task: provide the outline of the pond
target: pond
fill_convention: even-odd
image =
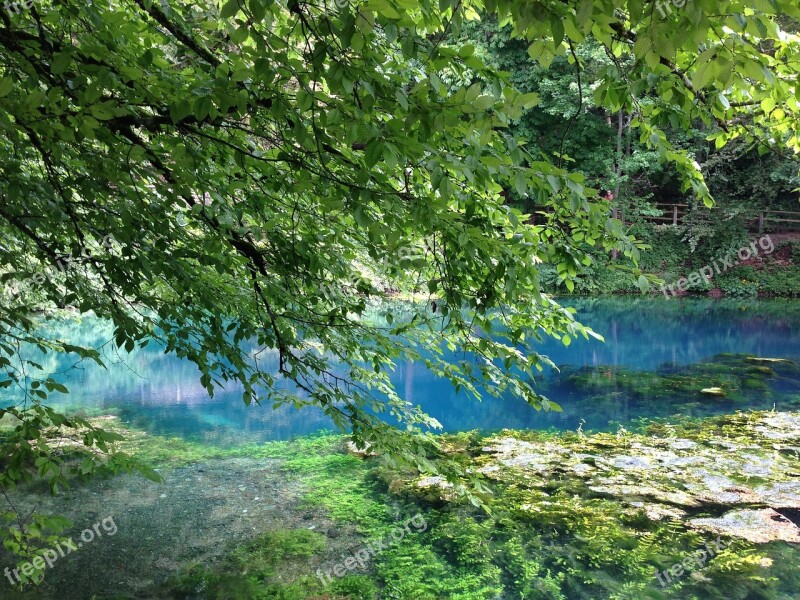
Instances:
[[[410,362],[400,364],[391,378],[402,396],[434,416],[446,431],[517,429],[610,430],[639,418],[680,414],[703,416],[743,409],[790,409],[800,401],[800,374],[752,362],[752,357],[800,360],[800,301],[627,298],[571,299],[564,303],[576,309],[578,319],[602,335],[606,342],[577,340],[568,348],[553,339],[538,348],[560,368],[544,372],[536,383],[540,391],[563,408],[562,412],[538,412],[517,398],[486,398],[479,403],[455,391],[448,381],[435,378],[424,366]],[[69,362],[51,357],[45,367],[70,388],[70,394],[53,404],[121,414],[123,420],[149,432],[221,444],[291,439],[332,426],[320,410],[243,405],[240,388],[232,386],[210,397],[200,384],[198,370],[190,362],[166,355],[154,344],[127,354],[107,349],[106,353],[108,371],[90,362],[71,369]],[[111,326],[94,318],[59,322],[55,332],[77,343],[98,347],[113,338]],[[722,386],[725,395],[703,394],[702,390]],[[277,358],[270,367],[277,373]]]
[[[478,429],[488,435],[453,435],[451,449],[486,477],[488,512],[464,506],[439,479],[386,468],[380,457],[367,459],[349,453],[339,436],[304,436],[331,426],[319,411],[244,405],[238,388],[223,389],[211,399],[199,383],[197,368],[152,346],[128,354],[112,351],[113,326],[92,317],[49,322],[53,334],[82,345],[104,348],[108,371],[88,362],[75,365],[55,355],[42,358],[43,369],[70,387],[69,396],[53,395],[55,405],[96,415],[119,414],[136,456],[158,468],[165,481],[156,484],[136,475],[93,479],[51,497],[42,485],[24,486],[11,494],[18,511],[66,515],[74,525],[66,533],[81,550],[57,559],[40,587],[20,591],[0,586],[0,597],[15,600],[66,600],[143,598],[266,600],[323,598],[420,600],[519,598],[583,599],[616,598],[797,598],[800,557],[800,412],[800,401],[800,302],[635,298],[566,300],[605,341],[546,342],[538,349],[559,367],[540,376],[537,387],[564,410],[540,413],[515,398],[490,398],[475,403],[414,363],[401,364],[392,378],[400,393],[438,419],[448,433]],[[338,581],[320,578],[364,547],[396,530],[399,516],[420,518],[426,523]],[[635,426],[641,418],[679,415],[706,419],[678,419]],[[726,549],[713,557],[698,549],[724,543]],[[0,550],[0,566],[15,566],[14,558]],[[102,417],[103,426],[122,427],[117,419]],[[742,408],[770,411],[734,414]]]

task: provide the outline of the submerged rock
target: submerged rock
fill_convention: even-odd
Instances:
[[[719,518],[703,518],[689,519],[688,524],[693,527],[720,535],[745,539],[751,542],[761,544],[776,541],[781,541],[793,543],[800,543],[800,529],[788,519],[776,511],[769,508],[756,510],[748,509],[730,511]]]
[[[686,511],[669,506],[656,504],[648,504],[641,507],[644,513],[651,521],[672,520],[679,520],[687,514]]]
[[[726,392],[720,387],[712,387],[708,388],[705,388],[699,391],[703,394],[717,396],[725,396]]]
[[[417,483],[418,488],[425,488],[432,487],[436,486],[444,489],[448,489],[453,487],[451,483],[447,481],[445,477],[439,476],[431,476],[420,479]]]
[[[347,442],[346,446],[349,453],[355,456],[364,457],[374,456],[377,454],[371,450],[371,445],[369,442],[365,442],[364,448],[360,448],[351,440]]]
[[[776,363],[791,364],[795,364],[794,362],[788,359],[780,358],[754,357],[748,357],[744,359],[749,362],[758,363]]]
[[[444,500],[452,500],[458,497],[458,493],[453,484],[444,477],[440,476],[426,476],[417,480],[415,486],[418,490],[432,495],[432,499],[437,498]]]
[[[619,456],[614,458],[613,465],[616,468],[625,470],[638,469],[648,470],[656,467],[649,458],[637,456]]]
[[[653,486],[626,484],[612,484],[608,485],[599,485],[589,486],[589,489],[596,493],[627,500],[631,498],[646,498],[651,501],[657,501],[665,504],[689,507],[698,507],[702,505],[700,501],[694,498],[689,494],[679,490],[666,490],[660,487]]]
[[[678,450],[688,450],[696,447],[697,443],[690,440],[684,439],[680,439],[669,442],[668,445],[671,449]]]
[[[800,439],[797,434],[800,429],[800,413],[774,413],[764,418],[761,424],[757,425],[754,429],[759,435],[773,440],[778,439],[783,440]]]
[[[800,504],[800,481],[792,481],[788,482],[781,482],[755,487],[755,493],[761,497],[762,502],[776,508],[797,508]]]
[[[783,448],[800,447],[800,413],[740,413],[685,426],[679,432],[675,427],[653,428],[669,437],[623,432],[618,435],[606,433],[559,436],[533,432],[506,432],[485,441],[478,457],[478,472],[490,479],[530,493],[556,495],[565,490],[575,498],[617,500],[620,504],[641,512],[650,521],[681,520],[693,528],[707,527],[730,536],[758,542],[776,540],[800,542],[800,533],[795,525],[775,510],[800,509],[800,454]],[[723,518],[692,518],[700,511],[715,514],[721,506],[730,510]],[[436,488],[442,483],[430,479],[417,482],[419,487]],[[525,511],[537,513],[536,502],[526,495]],[[448,497],[452,490],[440,489]],[[775,439],[783,442],[776,448]]]
[[[663,414],[692,413],[705,402],[712,401],[729,404],[757,399],[763,401],[771,397],[775,385],[779,382],[800,381],[800,366],[789,360],[754,357],[744,354],[719,354],[692,365],[678,366],[671,364],[663,365],[655,371],[639,371],[616,365],[583,366],[579,368],[563,365],[561,369],[560,384],[563,388],[560,393],[570,393],[576,390],[594,397],[600,403],[611,404],[618,401],[620,397],[634,401],[659,402],[655,410]]]

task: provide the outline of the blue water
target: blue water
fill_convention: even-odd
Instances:
[[[577,340],[567,347],[555,340],[544,343],[538,349],[563,369],[544,373],[536,383],[549,398],[562,406],[563,412],[539,412],[516,398],[486,398],[480,403],[454,391],[448,381],[436,378],[421,365],[410,362],[399,365],[392,378],[400,394],[436,418],[447,432],[479,429],[488,431],[504,428],[540,428],[577,429],[609,429],[641,417],[687,414],[699,416],[744,408],[785,408],[800,399],[800,381],[777,381],[775,391],[767,395],[760,390],[747,397],[746,402],[694,401],[654,402],[620,393],[602,400],[571,385],[567,376],[581,366],[599,369],[610,365],[650,371],[666,367],[675,368],[695,364],[721,353],[741,353],[800,361],[800,306],[800,301],[746,301],[701,299],[607,298],[569,300],[562,303],[576,308],[578,319],[605,337],[605,342]],[[109,343],[104,348],[108,371],[88,361],[77,366],[51,355],[44,366],[71,389],[69,396],[53,395],[55,405],[118,412],[127,422],[151,432],[225,444],[267,440],[282,440],[333,427],[320,410],[283,407],[273,411],[272,406],[243,405],[240,387],[233,386],[218,391],[212,399],[199,383],[198,369],[187,361],[163,354],[155,345],[118,355]],[[94,318],[62,322],[53,330],[77,343],[98,347],[112,339],[113,327]],[[262,367],[277,372],[277,359],[270,365],[268,359]]]

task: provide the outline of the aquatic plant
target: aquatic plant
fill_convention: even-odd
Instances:
[[[210,451],[206,460],[249,457],[278,463],[288,479],[303,486],[302,510],[317,511],[334,520],[329,532],[318,532],[300,527],[261,532],[228,548],[221,560],[188,568],[163,590],[162,597],[245,600],[422,599],[492,600],[501,597],[517,600],[630,599],[784,598],[800,582],[792,567],[800,557],[797,548],[782,543],[758,544],[740,540],[702,566],[662,585],[654,574],[680,563],[710,541],[709,534],[687,526],[685,520],[695,515],[716,516],[722,509],[713,504],[699,506],[671,504],[669,499],[648,496],[648,490],[680,489],[690,497],[694,493],[659,471],[641,470],[651,448],[659,456],[681,458],[723,456],[727,460],[750,461],[755,467],[767,448],[777,471],[753,477],[731,463],[724,472],[738,485],[753,488],[792,480],[800,470],[798,455],[782,448],[792,446],[792,437],[776,445],[775,435],[797,435],[800,415],[763,413],[740,413],[706,419],[655,420],[641,423],[621,437],[614,433],[506,431],[487,437],[473,432],[444,437],[442,445],[454,460],[485,475],[492,494],[483,496],[484,507],[476,507],[439,485],[419,489],[420,473],[388,462],[385,457],[353,454],[340,436],[329,435]],[[343,551],[387,535],[405,515],[422,513],[428,525],[424,531],[414,531],[373,556],[361,571],[324,583],[314,573],[344,559]],[[613,488],[613,481],[628,475],[639,480],[635,489]],[[165,471],[176,466],[157,454],[142,454]],[[128,431],[131,453],[147,438]],[[196,461],[203,453],[189,444],[184,448],[187,459]],[[607,490],[594,490],[589,477],[606,479]],[[156,435],[148,443],[161,443]]]

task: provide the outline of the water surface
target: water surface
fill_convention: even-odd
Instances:
[[[800,360],[800,302],[787,300],[773,301],[636,298],[570,299],[563,303],[576,308],[578,319],[605,337],[605,342],[576,340],[568,347],[553,339],[537,348],[560,366],[560,370],[543,373],[536,385],[563,408],[563,412],[538,412],[517,398],[486,398],[479,403],[453,389],[448,381],[435,378],[423,365],[407,362],[399,365],[392,379],[401,395],[440,421],[447,432],[477,429],[488,431],[507,428],[607,429],[625,425],[638,418],[682,414],[697,416],[748,408],[793,408],[800,400],[800,381],[784,376],[772,378],[768,392],[763,389],[742,389],[735,400],[714,398],[698,394],[678,394],[673,398],[655,397],[611,384],[600,393],[575,384],[574,377],[589,370],[600,377],[619,372],[609,368],[678,373],[724,352]],[[62,357],[48,356],[44,367],[70,388],[70,395],[54,401],[97,411],[118,411],[124,419],[151,432],[227,444],[267,440],[284,440],[332,427],[320,410],[283,408],[273,411],[272,406],[243,405],[240,387],[231,386],[210,397],[199,382],[199,372],[192,363],[166,354],[155,345],[118,355],[111,343],[104,347],[108,370],[87,361],[75,367]],[[55,332],[77,343],[99,347],[113,338],[111,325],[93,318],[59,322]],[[277,373],[277,357],[263,357],[263,367]]]

